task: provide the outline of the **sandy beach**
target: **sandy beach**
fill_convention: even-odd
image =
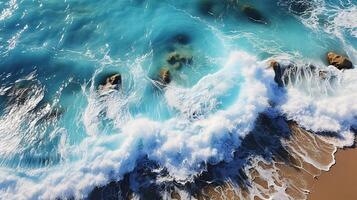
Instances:
[[[327,172],[323,172],[321,176],[316,180],[309,196],[309,200],[335,200],[339,199],[348,200],[352,200],[357,199],[357,190],[356,192],[357,184],[357,148],[350,148],[348,149],[339,150],[336,154],[336,164]]]

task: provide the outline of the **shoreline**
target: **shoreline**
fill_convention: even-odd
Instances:
[[[326,200],[326,189],[322,186],[330,186],[329,191],[334,191],[335,185],[335,180],[331,183],[330,179],[325,180],[325,176],[330,177],[330,173],[334,174],[336,166],[344,170],[344,164],[340,162],[341,156],[348,163],[351,157],[343,155],[354,150],[351,155],[357,155],[357,149],[338,149],[333,145],[325,141],[322,136],[317,135],[303,129],[294,122],[285,121],[291,131],[289,137],[281,138],[284,134],[279,131],[278,127],[282,128],[274,120],[261,116],[259,121],[261,126],[257,124],[259,128],[246,138],[242,145],[242,151],[250,152],[249,155],[255,155],[256,159],[252,159],[250,164],[247,165],[241,162],[242,157],[227,163],[221,163],[211,166],[207,172],[197,177],[197,181],[191,184],[181,186],[167,182],[162,185],[160,183],[150,182],[154,185],[140,187],[135,189],[128,187],[132,181],[139,177],[134,174],[140,174],[144,171],[154,171],[151,169],[140,168],[131,173],[129,173],[125,180],[110,184],[94,189],[88,199],[98,199],[98,197],[106,196],[108,191],[115,191],[118,195],[120,192],[124,199],[136,199],[134,197],[153,195],[151,199],[156,199],[164,194],[172,199],[186,199],[190,196],[200,200],[211,199],[221,200],[224,195],[228,199],[260,199],[275,198],[279,197],[279,190],[284,189],[287,195],[294,199],[301,199]],[[255,150],[263,144],[263,149],[268,149],[271,153],[270,162],[261,157],[257,154],[250,154]],[[276,148],[276,145],[267,144],[262,142],[266,141],[267,137],[271,140],[276,136],[276,142],[281,140],[281,148]],[[155,180],[160,174],[143,175],[150,180]],[[338,184],[344,187],[344,178]],[[357,168],[357,158],[353,166]],[[160,190],[161,186],[165,186],[166,190]],[[226,177],[219,176],[228,172]],[[247,182],[249,182],[249,187],[245,187]],[[357,199],[357,198],[343,198],[346,199]],[[218,178],[222,182],[217,182]],[[256,153],[263,152],[258,150]],[[350,169],[353,173],[353,167]]]
[[[357,199],[357,191],[354,189],[357,188],[357,151],[357,147],[351,148],[338,149],[335,155],[335,164],[331,167],[329,171],[325,171],[315,180],[310,192],[308,196],[308,200],[326,200],[347,199],[345,200],[353,199]]]

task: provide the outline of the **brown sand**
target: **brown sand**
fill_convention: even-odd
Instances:
[[[340,150],[336,154],[336,164],[328,172],[324,172],[318,179],[313,187],[313,188],[309,197],[310,200],[357,200],[357,147],[352,149]]]

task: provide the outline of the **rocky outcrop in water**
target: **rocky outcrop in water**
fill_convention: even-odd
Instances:
[[[239,1],[233,0],[200,0],[198,5],[198,9],[200,13],[206,16],[209,16],[217,18],[222,18],[226,15],[236,15],[240,16],[242,14],[246,16],[247,18],[256,23],[264,24],[268,24],[268,21],[266,17],[257,9],[254,6],[250,5],[241,5]]]
[[[184,33],[180,33],[176,35],[171,39],[172,43],[169,51],[166,57],[166,65],[171,68],[178,69],[185,65],[191,65],[193,61],[192,51],[191,47],[192,48],[190,44],[192,39],[188,34]]]
[[[153,73],[152,79],[156,81],[153,82],[159,84],[154,84],[155,86],[159,86],[159,89],[168,84],[174,79],[173,75],[177,76],[176,72],[185,66],[192,65],[193,61],[193,48],[191,44],[193,39],[189,33],[183,32],[179,32],[174,34],[166,39],[166,44],[162,47],[162,51],[158,50],[157,63],[158,66]]]
[[[337,54],[333,52],[329,52],[327,55],[327,59],[329,64],[334,66],[340,70],[345,69],[351,69],[353,68],[353,64],[352,63],[347,57]]]
[[[159,80],[162,84],[166,85],[170,83],[171,81],[171,75],[169,69],[165,68],[164,68],[160,70],[159,76]]]
[[[118,74],[114,74],[107,77],[104,83],[99,86],[99,89],[102,90],[118,89],[119,85],[121,85],[122,81],[121,75],[117,73]]]
[[[311,64],[307,64],[300,66],[294,63],[290,62],[291,63],[282,64],[275,60],[271,60],[268,67],[273,69],[275,74],[274,81],[279,85],[277,86],[282,87],[292,83],[293,84],[294,84],[300,81],[304,81],[312,77],[316,77],[320,78],[320,80],[332,79],[334,78],[329,72],[324,69],[320,69],[315,66]]]

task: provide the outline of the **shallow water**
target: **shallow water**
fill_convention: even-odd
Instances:
[[[327,66],[326,53],[332,51],[347,55],[353,63],[357,63],[357,2],[353,0],[338,1],[250,0],[239,1],[229,0],[159,1],[155,0],[110,0],[101,1],[83,0],[46,0],[40,1],[10,0],[0,2],[0,136],[0,199],[25,199],[84,198],[97,186],[123,179],[125,174],[132,171],[143,156],[159,164],[169,175],[170,179],[180,183],[191,181],[211,164],[232,160],[246,137],[255,126],[255,122],[260,113],[281,116],[297,122],[301,127],[315,132],[335,134],[329,141],[339,147],[353,144],[354,135],[349,129],[357,124],[356,116],[357,112],[357,70],[340,71]],[[313,74],[288,84],[285,89],[279,88],[274,81],[273,71],[266,69],[271,58],[283,62],[294,61],[300,68],[309,63],[328,72],[328,78],[323,80]],[[99,86],[112,73],[121,73],[122,83],[118,90],[100,91]],[[181,63],[179,67],[170,64],[167,57],[174,52],[192,59]],[[171,82],[163,87],[159,80],[160,69],[170,69]],[[246,15],[247,5],[253,6],[259,13],[260,21]],[[318,166],[325,170],[327,166]]]

